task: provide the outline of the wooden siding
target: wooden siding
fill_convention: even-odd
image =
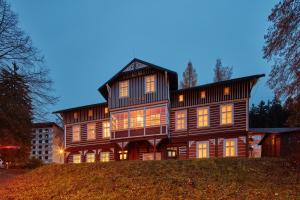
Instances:
[[[166,78],[164,73],[155,70],[150,68],[145,69],[135,72],[126,73],[121,77],[120,77],[119,81],[125,80],[129,80],[129,97],[125,97],[119,98],[119,82],[116,82],[110,86],[111,88],[111,95],[108,99],[108,104],[110,109],[114,109],[124,107],[135,105],[143,104],[160,101],[167,100],[169,99],[168,83],[166,82]],[[148,75],[153,75],[151,74],[155,75],[155,92],[145,94],[145,82],[144,77]]]
[[[201,107],[201,105],[187,108],[182,108],[187,110],[187,128],[183,130],[175,130],[175,114],[176,110],[171,110],[170,117],[170,133],[171,137],[186,136],[209,134],[225,133],[228,132],[246,131],[246,125],[247,127],[246,119],[247,111],[246,113],[247,100],[239,100],[239,101],[219,103],[215,104],[207,105],[204,107],[209,107],[209,127],[197,128],[197,108]],[[233,104],[233,125],[220,125],[220,106],[224,104]]]

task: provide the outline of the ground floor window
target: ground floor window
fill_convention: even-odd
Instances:
[[[73,163],[81,163],[81,155],[79,154],[74,154],[73,157]]]
[[[119,153],[119,159],[122,160],[127,160],[127,155],[128,151],[126,149],[125,151],[121,151],[117,152]]]
[[[202,142],[197,142],[197,158],[208,158],[209,156],[209,145],[208,141],[200,141]]]
[[[95,154],[93,153],[87,153],[86,156],[86,162],[89,163],[95,162]]]
[[[170,158],[176,158],[177,156],[177,147],[170,147],[168,148],[167,149],[167,157]]]
[[[226,139],[225,142],[225,157],[233,157],[237,155],[237,140],[235,139]]]
[[[101,162],[109,162],[109,152],[101,152],[100,156],[101,154],[100,158]]]

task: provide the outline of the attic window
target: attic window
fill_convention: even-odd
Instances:
[[[105,107],[105,114],[109,113],[108,112],[108,107]]]
[[[73,117],[74,119],[78,119],[78,113],[76,112],[74,112]]]
[[[119,82],[119,97],[126,97],[130,96],[128,95],[129,91],[128,93],[129,89],[128,85],[128,80],[124,81]]]
[[[224,95],[229,95],[230,91],[230,88],[229,87],[225,87],[224,90]]]
[[[206,91],[201,91],[200,93],[200,97],[203,99],[206,98]]]
[[[184,98],[184,96],[183,95],[179,95],[179,102],[183,102]]]
[[[88,111],[88,117],[93,117],[93,110],[91,109],[89,110]]]

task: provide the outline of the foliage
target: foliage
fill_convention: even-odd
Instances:
[[[37,168],[42,166],[43,164],[43,162],[39,159],[33,157],[29,159],[25,167],[31,169]]]
[[[180,83],[180,87],[183,88],[188,88],[193,87],[197,85],[197,74],[195,68],[193,68],[193,66],[191,62],[188,62],[188,64],[183,74],[183,79]]]
[[[249,126],[252,128],[273,128],[286,127],[287,125],[288,112],[281,104],[281,103],[278,99],[274,98],[272,101],[268,101],[267,104],[263,101],[262,101],[256,106],[253,104],[249,113]]]
[[[300,127],[300,95],[294,98],[289,97],[286,101],[284,106],[288,113],[288,117],[287,122],[288,126],[293,127]]]
[[[216,64],[214,70],[214,82],[217,82],[227,80],[231,78],[232,74],[232,69],[234,68],[230,67],[223,67],[222,64],[221,59],[217,59],[216,62]]]
[[[269,61],[273,61],[273,64],[271,72],[269,75],[268,85],[269,83],[270,88],[274,90],[277,97],[294,97],[300,95],[300,1],[296,0],[283,0],[276,4],[268,18],[271,24],[265,37],[265,46],[263,47],[264,57],[266,59]]]
[[[50,165],[39,168],[27,174],[18,177],[5,187],[0,187],[0,195],[6,199],[20,199],[24,200],[35,199],[137,199],[250,199],[295,199],[299,198],[300,183],[299,182],[299,174],[296,169],[282,160],[274,159],[208,159],[210,160],[164,161],[131,161],[103,163],[92,163],[57,165]]]

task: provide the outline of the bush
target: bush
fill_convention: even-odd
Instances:
[[[31,169],[33,169],[39,167],[43,165],[43,162],[40,160],[36,158],[30,158],[27,163],[25,167]]]

